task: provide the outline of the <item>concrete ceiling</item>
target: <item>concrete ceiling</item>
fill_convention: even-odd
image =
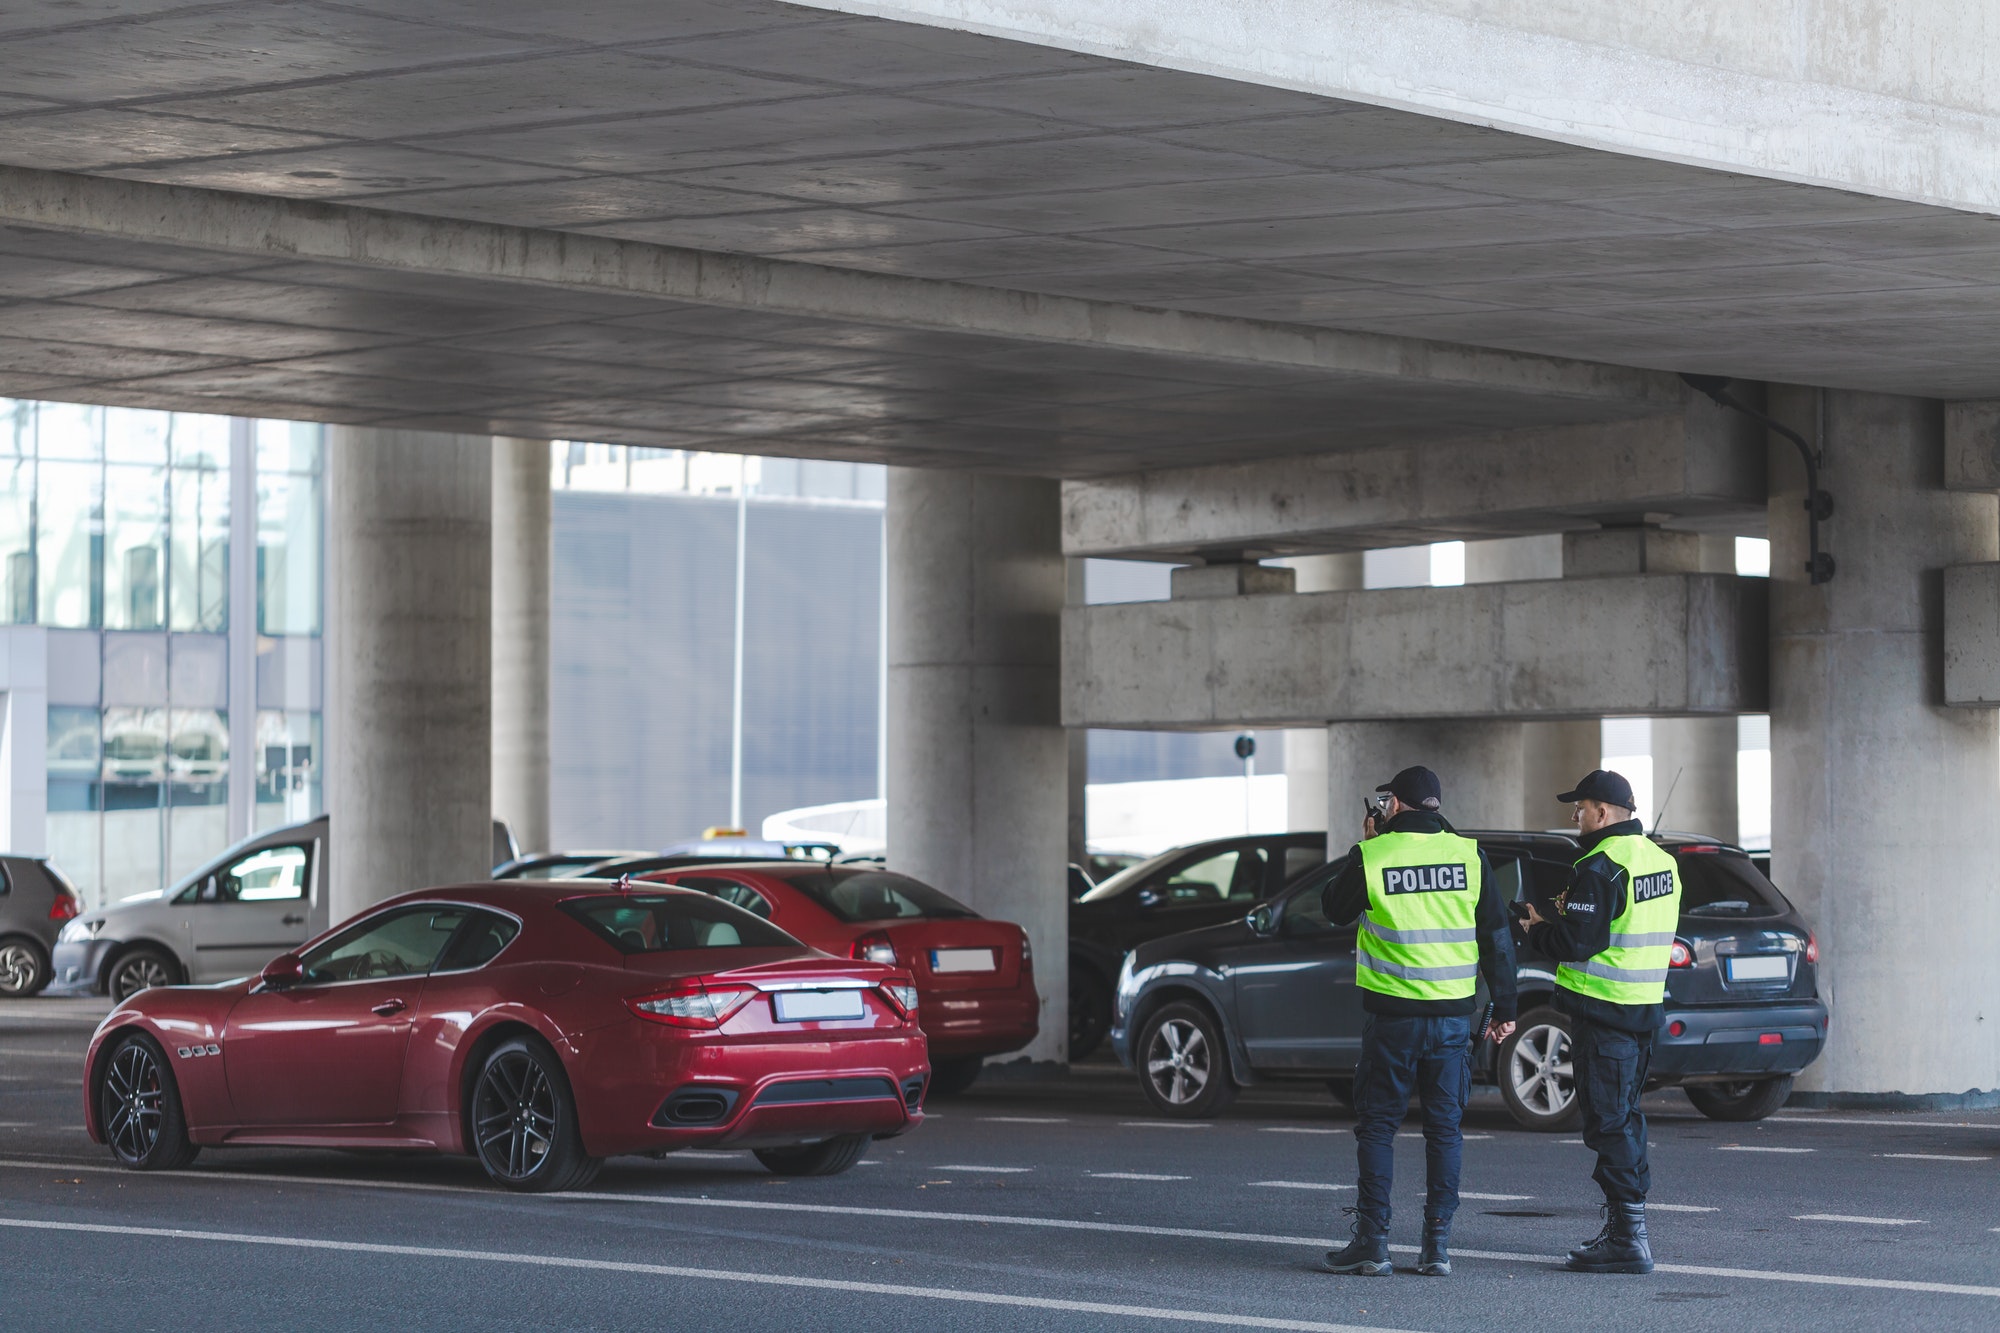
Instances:
[[[397,5],[293,0],[23,0],[0,13],[0,163],[799,261],[834,268],[1639,366],[1953,397],[2000,395],[2000,219],[1594,152],[1424,117],[909,24],[748,0],[402,0]],[[1002,466],[1075,475],[1215,456],[1255,456],[1659,409],[1456,387],[1044,343],[540,289],[17,227],[0,236],[0,391],[57,397],[830,456]]]

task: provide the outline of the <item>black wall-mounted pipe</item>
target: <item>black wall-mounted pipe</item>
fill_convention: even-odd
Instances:
[[[1809,557],[1804,567],[1811,585],[1829,582],[1835,573],[1835,557],[1820,550],[1819,524],[1834,514],[1834,499],[1819,485],[1819,470],[1823,461],[1821,452],[1799,433],[1767,414],[1739,400],[1728,392],[1729,380],[1723,377],[1683,374],[1679,377],[1691,387],[1724,408],[1742,413],[1792,441],[1799,450],[1806,470],[1807,494],[1804,503],[1809,522]]]

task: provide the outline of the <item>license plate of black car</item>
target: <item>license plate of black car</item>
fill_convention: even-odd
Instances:
[[[1785,980],[1789,978],[1789,964],[1785,955],[1761,955],[1753,956],[1729,957],[1727,961],[1729,981],[1756,981]]]
[[[859,990],[849,989],[832,991],[785,991],[774,994],[773,999],[775,1019],[781,1022],[793,1022],[819,1020],[858,1019],[865,1016],[864,998]]]

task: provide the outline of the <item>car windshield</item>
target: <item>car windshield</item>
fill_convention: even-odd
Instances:
[[[796,938],[754,915],[696,892],[660,896],[625,894],[569,900],[561,908],[624,953],[633,954],[720,947],[804,947]]]
[[[1790,906],[1744,854],[1735,851],[1700,852],[1682,851],[1677,857],[1683,888],[1681,911],[1684,916],[1713,917],[1766,917],[1786,914]]]
[[[977,914],[935,888],[910,878],[883,870],[833,868],[816,875],[787,876],[787,881],[844,922],[870,921],[901,918],[958,919],[975,918]]]

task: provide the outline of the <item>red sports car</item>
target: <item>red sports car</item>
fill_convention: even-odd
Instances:
[[[790,861],[750,865],[718,864],[656,872],[642,879],[700,890],[745,909],[826,952],[908,969],[914,976],[934,1071],[932,1092],[948,1096],[971,1085],[987,1056],[1018,1050],[1036,1036],[1040,1011],[1027,936],[1018,925],[984,919],[937,889],[908,877],[873,868]]]
[[[527,1192],[579,1187],[607,1156],[702,1146],[747,1148],[780,1175],[826,1175],[851,1167],[874,1137],[897,1136],[919,1123],[929,1069],[911,974],[897,966],[828,955],[715,896],[657,885],[624,892],[601,883],[509,881],[428,890],[391,899],[268,965],[259,977],[215,986],[145,989],[114,1009],[93,1038],[85,1067],[87,1130],[136,1170],[182,1167],[207,1145],[282,1145],[431,1150],[475,1155],[496,1183]]]

